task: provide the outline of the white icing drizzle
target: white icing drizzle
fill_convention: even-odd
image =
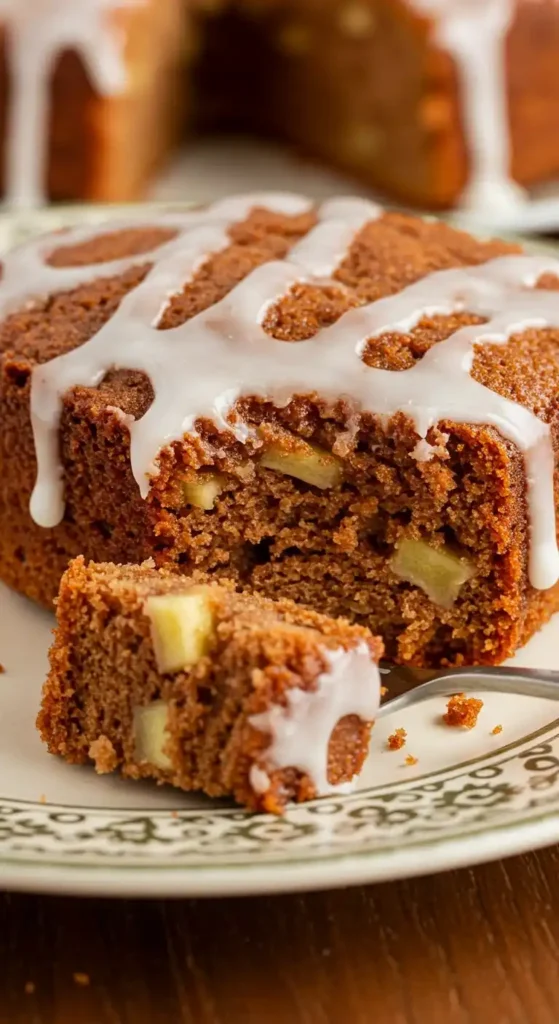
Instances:
[[[272,705],[267,711],[249,718],[249,722],[255,729],[270,735],[270,744],[263,753],[264,767],[255,766],[249,777],[256,793],[265,792],[270,786],[269,771],[295,768],[309,776],[319,796],[351,789],[352,782],[333,787],[328,780],[328,747],[333,730],[340,720],[349,715],[354,715],[367,722],[373,722],[380,703],[380,677],[378,669],[366,644],[362,642],[352,650],[322,648],[321,652],[327,665],[327,670],[319,675],[314,690],[304,690],[295,686],[286,692],[286,705]]]
[[[448,434],[443,433],[441,439],[445,444],[432,445],[423,438],[418,441],[411,453],[412,457],[419,462],[428,462],[436,455],[444,456],[445,452],[444,446],[449,438]]]
[[[249,773],[249,781],[254,792],[258,794],[263,794],[269,790],[271,783],[269,775],[256,764],[252,764]]]
[[[146,371],[151,378],[156,397],[146,415],[130,427],[132,468],[143,496],[147,495],[151,476],[157,473],[157,458],[162,448],[194,428],[201,408],[223,428],[232,428],[240,439],[246,440],[246,426],[228,424],[226,417],[243,390],[243,374],[252,379],[248,363],[269,364],[265,377],[273,378],[273,355],[280,347],[264,333],[261,324],[269,307],[298,281],[312,275],[312,263],[318,259],[319,277],[332,273],[361,226],[379,214],[379,208],[366,200],[334,200],[321,207],[322,222],[292,250],[289,261],[272,262],[255,271],[223,300],[188,322],[193,325],[157,332],[157,325],[171,296],[178,294],[206,258],[229,244],[227,228],[261,202],[276,212],[295,214],[310,209],[310,201],[286,194],[240,197],[214,204],[208,211],[182,215],[189,221],[180,235],[154,252],[154,265],[141,286],[128,293],[109,322],[83,346],[34,369],[31,407],[38,466],[37,480],[31,500],[31,515],[41,526],[55,526],[64,515],[63,475],[58,446],[58,430],[63,396],[72,385],[97,386],[112,366]],[[55,247],[50,239],[34,254],[32,242],[6,259],[4,280],[0,285],[0,315],[23,301],[26,275],[21,273],[30,253],[35,262]],[[38,294],[45,294],[54,274],[60,291],[92,278],[92,268],[45,268],[36,276]],[[107,276],[148,260],[145,254],[118,263],[97,265],[98,276]],[[71,232],[64,236],[65,243],[84,241],[91,235]],[[261,357],[251,349],[262,338],[267,342]],[[181,398],[182,393],[189,396],[185,404]],[[213,365],[216,377],[207,371]]]
[[[156,397],[143,418],[130,423],[132,471],[145,498],[162,449],[195,429],[198,418],[206,418],[245,441],[248,426],[229,417],[238,398],[254,395],[284,406],[296,395],[315,393],[327,402],[348,398],[357,416],[364,411],[389,417],[403,411],[414,424],[420,442],[440,421],[491,425],[524,454],[530,529],[529,578],[534,587],[545,590],[559,579],[553,487],[554,458],[549,427],[528,409],[497,394],[470,377],[476,346],[503,343],[528,328],[559,327],[559,293],[534,288],[542,273],[559,274],[559,261],[548,256],[507,255],[478,266],[434,272],[388,297],[351,310],[307,341],[289,344],[272,339],[262,327],[267,311],[298,282],[320,282],[333,272],[363,225],[380,214],[377,207],[362,200],[334,200],[321,206],[318,225],[290,251],[289,258],[260,265],[220,301],[178,327],[157,332],[157,324],[170,297],[179,291],[208,255],[228,244],[227,227],[257,205],[293,214],[309,209],[309,200],[283,194],[234,198],[201,211],[157,219],[159,224],[174,223],[180,234],[148,257],[154,266],[140,285],[128,293],[111,319],[84,345],[33,370],[31,408],[38,464],[37,479],[31,502],[31,515],[41,526],[54,527],[64,514],[64,485],[58,437],[63,395],[74,385],[96,386],[113,367],[141,370],[150,377]],[[60,244],[61,237],[27,244],[7,258],[0,288],[0,315],[50,290],[62,290],[147,259],[147,254],[93,267],[59,268],[40,266],[46,255]],[[396,372],[366,366],[361,357],[369,339],[390,332],[408,333],[425,315],[449,315],[463,310],[487,319],[486,324],[463,327],[435,346],[408,370]],[[70,245],[91,235],[70,231],[63,239]],[[420,444],[412,453],[419,459],[435,454]]]
[[[45,171],[52,73],[59,55],[66,49],[76,50],[83,61],[95,89],[102,95],[118,94],[125,90],[127,78],[123,54],[123,41],[110,19],[111,13],[120,7],[139,5],[145,0],[0,0],[0,21],[6,26],[8,42],[8,65],[10,77],[10,105],[8,118],[6,172],[6,200],[17,206],[39,204],[44,200]]]
[[[511,156],[507,96],[506,63],[506,41],[516,8],[515,0],[412,0],[418,9],[435,18],[434,37],[437,44],[451,55],[455,61],[461,90],[463,120],[471,165],[470,179],[461,201],[463,206],[472,210],[498,207],[504,215],[526,202],[526,192],[512,180],[510,173]]]

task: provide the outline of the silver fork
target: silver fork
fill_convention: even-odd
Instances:
[[[405,667],[381,662],[381,683],[389,689],[384,697],[377,717],[403,709],[433,696],[450,696],[454,693],[471,689],[543,697],[559,700],[559,671],[509,667],[473,667],[456,669],[432,670]]]

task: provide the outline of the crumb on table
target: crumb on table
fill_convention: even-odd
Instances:
[[[479,714],[483,706],[483,701],[479,699],[471,697],[466,697],[465,693],[457,693],[452,696],[447,704],[447,711],[443,716],[443,720],[447,725],[452,726],[464,727],[471,730],[476,725]]]
[[[501,724],[497,724],[493,729],[492,728],[491,735],[496,735],[500,734],[503,730],[503,726]]]
[[[399,750],[405,745],[407,734],[406,730],[403,728],[398,728],[388,737],[387,744],[389,750]]]
[[[73,979],[76,984],[80,986],[85,987],[89,986],[90,982],[90,977],[87,973],[81,972],[73,972]]]
[[[405,765],[409,766],[413,766],[417,764],[418,762],[418,758],[413,756],[414,755],[407,755],[405,759]]]

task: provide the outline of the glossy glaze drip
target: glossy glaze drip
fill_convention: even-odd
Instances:
[[[281,346],[267,336],[260,325],[270,306],[298,281],[313,278],[313,265],[320,280],[332,272],[349,248],[358,230],[379,213],[379,208],[366,200],[340,199],[325,203],[319,214],[322,222],[291,251],[289,261],[270,262],[254,272],[224,299],[180,327],[159,333],[156,329],[169,299],[183,288],[205,259],[228,244],[227,229],[261,201],[270,209],[290,215],[310,210],[311,201],[289,195],[265,195],[220,201],[204,212],[183,215],[181,234],[153,254],[154,266],[141,285],[127,295],[110,321],[83,346],[35,369],[32,384],[32,416],[39,471],[31,502],[32,517],[42,526],[55,526],[64,515],[63,476],[58,447],[58,428],[63,395],[72,385],[96,386],[115,363],[114,354],[118,350],[120,367],[145,371],[152,380],[156,397],[147,414],[130,427],[132,468],[144,498],[149,490],[150,476],[157,474],[157,457],[162,448],[192,430],[199,415],[209,415],[222,429],[232,428],[240,439],[246,440],[246,427],[240,422],[233,429],[226,419],[236,399],[247,392],[242,381],[253,379],[247,362],[269,367],[264,376],[272,382],[275,353]],[[146,255],[93,268],[44,269],[49,282],[58,273],[58,291],[95,276],[121,272],[129,265],[149,260]],[[5,280],[0,286],[0,313],[13,308],[15,290],[21,305],[25,287],[22,269],[28,256],[17,251],[6,261]],[[262,336],[267,342],[261,354],[253,351]],[[77,235],[68,232],[67,241],[72,245]],[[182,391],[189,396],[185,405],[179,397]],[[217,376],[208,375],[208,367],[213,367]],[[33,242],[25,249],[33,256]]]
[[[208,255],[227,244],[227,226],[259,202],[287,213],[309,209],[308,201],[293,196],[247,197],[215,205],[205,212],[182,215],[180,234],[153,254],[154,266],[143,282],[125,297],[113,317],[83,346],[33,370],[32,417],[38,463],[37,480],[30,505],[34,520],[44,526],[55,526],[64,514],[64,482],[57,441],[63,394],[74,385],[96,386],[114,366],[146,372],[156,395],[146,415],[130,424],[132,469],[143,496],[147,495],[161,449],[195,431],[198,418],[212,419],[221,430],[231,430],[242,442],[247,436],[246,425],[230,415],[239,397],[258,396],[284,406],[294,395],[317,393],[327,404],[345,396],[357,415],[365,411],[389,417],[403,411],[412,420],[420,441],[440,421],[492,425],[524,454],[531,530],[529,573],[533,586],[545,590],[559,579],[553,487],[554,461],[549,426],[528,410],[478,383],[470,376],[476,345],[504,343],[527,328],[559,327],[559,293],[533,289],[542,273],[559,274],[559,261],[547,256],[507,255],[478,266],[434,272],[396,294],[349,311],[308,340],[289,345],[271,338],[262,327],[268,311],[297,282],[319,283],[334,270],[365,223],[378,215],[378,208],[361,200],[334,200],[320,207],[318,225],[280,261],[271,261],[255,269],[222,300],[178,327],[158,332],[156,327],[171,296],[179,291]],[[390,332],[408,333],[426,315],[446,315],[464,311],[486,318],[486,324],[462,328],[432,348],[409,369],[397,372],[368,367],[361,358],[368,339]],[[18,250],[7,259],[4,282],[0,286],[0,313],[43,291],[35,262],[45,255],[46,241]],[[57,274],[58,291],[115,269],[109,263],[98,267],[44,270],[49,288]],[[416,445],[415,455],[420,459],[433,454]]]
[[[366,722],[373,722],[380,704],[380,675],[366,644],[362,643],[353,650],[323,648],[321,652],[328,668],[318,677],[314,690],[305,690],[295,687],[286,691],[286,705],[273,705],[268,711],[251,717],[248,722],[256,729],[269,735],[271,741],[262,756],[262,766],[253,766],[250,776],[252,788],[259,793],[266,792],[270,784],[269,772],[293,767],[309,776],[319,796],[352,790],[353,781],[333,787],[328,781],[328,752],[330,738],[335,727],[344,717],[354,715]]]
[[[126,86],[126,70],[123,54],[123,41],[110,17],[118,8],[143,4],[144,0],[0,0],[0,22],[6,26],[8,65],[10,80],[10,104],[8,116],[6,167],[6,201],[18,206],[39,204],[44,200],[45,186],[47,139],[52,76],[58,58],[64,50],[76,51],[82,60],[96,91],[102,96],[122,93]]]
[[[471,209],[499,209],[504,215],[525,201],[525,192],[512,179],[510,173],[511,160],[506,71],[506,41],[516,8],[515,0],[412,0],[417,9],[433,18],[433,37],[435,42],[452,56],[456,65],[462,101],[462,114],[470,161],[470,179],[462,198],[462,205]]]

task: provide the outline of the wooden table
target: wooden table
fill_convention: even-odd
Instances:
[[[559,1024],[559,846],[549,850],[482,867],[404,882],[305,895],[210,901],[114,901],[8,895],[0,896],[0,1024],[273,1024],[495,1024]]]

